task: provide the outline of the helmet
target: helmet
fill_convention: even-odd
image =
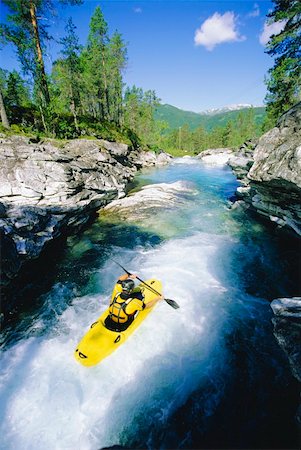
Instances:
[[[135,285],[134,281],[131,279],[127,279],[121,282],[122,290],[123,292],[128,293],[132,292],[133,288],[134,290]]]

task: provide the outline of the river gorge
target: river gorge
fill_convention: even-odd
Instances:
[[[127,448],[298,448],[298,431],[295,417],[298,407],[299,385],[291,373],[287,359],[273,335],[272,312],[269,302],[274,298],[294,295],[299,284],[295,266],[297,249],[267,225],[259,222],[242,209],[232,210],[230,200],[239,184],[228,166],[211,166],[196,158],[181,158],[164,167],[143,169],[129,187],[134,196],[144,186],[169,193],[169,203],[148,204],[145,199],[143,209],[131,208],[120,217],[114,208],[102,209],[97,220],[79,235],[69,237],[65,246],[56,251],[43,278],[39,280],[43,293],[30,302],[22,305],[3,331],[1,378],[1,449],[97,449],[115,446]],[[79,366],[72,356],[78,341],[107,305],[112,287],[120,271],[113,258],[143,278],[157,277],[163,282],[164,294],[178,302],[181,309],[173,310],[167,303],[160,303],[146,321],[124,345],[98,366],[89,369]]]
[[[301,216],[300,203],[301,181],[300,120],[301,108],[299,103],[281,118],[277,126],[261,137],[253,147],[248,143],[239,149],[212,149],[195,157],[172,158],[164,153],[143,152],[121,143],[85,139],[56,144],[52,141],[35,142],[23,136],[0,137],[1,310],[2,314],[0,392],[1,450],[71,449],[94,450],[107,448],[192,449],[299,448],[301,415],[300,400],[301,363],[300,344],[300,250]],[[113,286],[121,272],[115,260],[144,279],[157,278],[163,282],[164,295],[181,305],[177,311],[162,301],[128,341],[100,364],[88,369],[78,364],[73,355],[76,346],[89,327],[107,307]]]

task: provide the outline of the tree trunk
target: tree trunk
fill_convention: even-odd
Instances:
[[[108,87],[106,71],[105,62],[104,50],[102,50],[102,63],[103,69],[104,89],[104,97],[105,95],[104,102],[104,109],[107,110],[103,112],[104,116],[105,119],[110,120],[110,109],[109,100]]]
[[[5,107],[1,90],[0,91],[0,107],[1,119],[2,123],[5,128],[9,128],[10,127],[6,112]]]
[[[31,21],[33,29],[34,38],[36,47],[37,57],[38,66],[40,74],[40,78],[39,82],[43,96],[47,106],[48,103],[49,105],[50,99],[48,87],[45,71],[41,46],[37,21],[36,14],[36,7],[33,0],[30,0],[30,5],[29,3],[30,11]]]
[[[47,134],[48,131],[48,127],[47,127],[44,115],[43,110],[40,104],[39,110],[40,108],[41,117],[44,129]]]
[[[76,105],[73,93],[72,85],[70,88],[70,109],[73,115],[75,127],[77,132],[79,132],[79,128],[77,118]]]

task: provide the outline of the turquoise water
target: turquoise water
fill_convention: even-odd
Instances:
[[[15,319],[5,330],[2,351],[0,398],[1,449],[67,449],[92,450],[117,445],[127,448],[298,448],[294,417],[298,401],[298,388],[292,378],[285,358],[275,342],[271,321],[272,315],[268,300],[294,292],[295,281],[290,270],[291,260],[274,234],[242,212],[230,210],[229,198],[234,194],[237,182],[228,168],[207,166],[195,159],[178,159],[171,166],[142,172],[131,188],[137,191],[143,184],[170,183],[181,180],[189,183],[194,193],[190,196],[183,195],[179,204],[162,212],[153,211],[151,219],[118,223],[105,221],[101,218],[80,236],[69,238],[66,247],[59,250],[46,278],[40,281],[42,294],[33,299],[34,307],[20,307]],[[180,303],[180,310],[174,310],[165,302],[161,303],[128,341],[100,365],[89,369],[79,366],[72,356],[77,342],[106,307],[112,287],[120,272],[113,258],[144,279],[155,277],[162,280],[165,295]]]

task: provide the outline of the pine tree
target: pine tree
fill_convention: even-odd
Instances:
[[[98,117],[102,120],[106,119],[110,116],[109,105],[108,69],[107,59],[108,61],[108,50],[107,48],[109,40],[108,35],[108,27],[101,10],[99,6],[97,6],[90,22],[90,31],[88,37],[87,51],[85,53],[85,66],[86,70],[85,79],[90,90],[95,103],[96,101],[96,109]]]
[[[43,109],[46,109],[50,101],[49,89],[43,57],[43,48],[45,41],[51,38],[47,31],[47,26],[42,22],[42,18],[49,16],[54,9],[52,0],[3,0],[9,9],[10,13],[7,18],[7,24],[2,24],[0,28],[0,33],[2,38],[16,46],[18,56],[25,74],[30,74],[35,84],[35,91],[39,100],[39,105],[45,129],[47,130]],[[80,4],[83,0],[61,0],[62,3]]]
[[[70,17],[65,29],[68,34],[59,42],[62,44],[63,48],[61,52],[64,58],[55,62],[53,72],[53,78],[59,90],[57,96],[61,105],[65,105],[67,109],[72,113],[76,130],[78,131],[79,129],[77,117],[79,108],[81,103],[80,92],[81,82],[80,51],[80,47],[78,38],[75,32],[76,28]]]
[[[267,47],[267,53],[272,56],[276,57],[274,65],[269,71],[269,77],[267,81],[268,94],[266,98],[267,106],[267,116],[270,123],[275,123],[279,116],[291,107],[296,103],[301,100],[301,47],[301,4],[299,0],[274,0],[275,6],[274,10],[268,16],[271,23],[285,21],[285,25],[282,31],[278,34],[271,37]]]
[[[29,106],[31,102],[30,99],[30,95],[29,90],[25,82],[21,77],[19,73],[15,70],[8,74],[7,82],[7,86],[5,98],[6,100],[6,104],[10,107],[15,106],[20,107]]]
[[[154,112],[160,101],[157,97],[154,91],[150,90],[144,93],[142,89],[135,86],[131,88],[127,88],[124,97],[124,123],[126,127],[134,131],[141,139],[144,144],[155,145],[154,137],[156,129],[156,123],[154,117]]]
[[[206,148],[208,139],[207,133],[203,126],[199,126],[192,132],[193,150],[196,154],[200,152]]]
[[[125,69],[127,61],[127,50],[125,45],[120,34],[116,31],[110,40],[108,47],[108,72],[110,75],[108,82],[109,84],[108,92],[109,92],[110,115],[110,119],[114,121],[118,125],[120,125],[122,121],[122,117],[123,113],[122,108],[122,101],[123,103],[122,94],[123,86],[122,71]]]

